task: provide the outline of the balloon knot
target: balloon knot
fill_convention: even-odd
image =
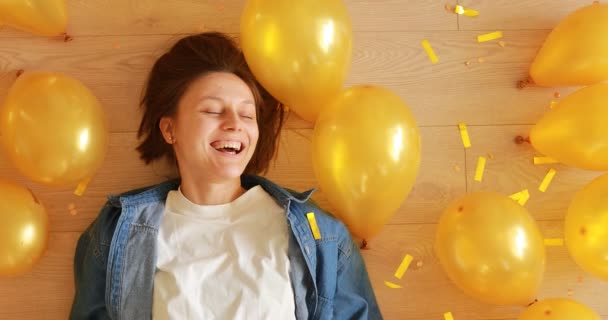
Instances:
[[[530,139],[531,138],[527,137],[520,136],[519,135],[514,138],[514,142],[517,144],[523,144],[524,142],[531,143]]]
[[[22,69],[18,69],[20,70],[17,70],[16,74],[16,78],[17,78],[23,74],[24,72],[24,70]]]
[[[363,239],[361,244],[360,249],[366,249],[364,250],[368,249],[367,246],[368,243],[367,242],[365,239]]]
[[[69,42],[73,40],[73,37],[66,33],[64,33],[63,36],[63,41],[65,42]]]
[[[527,79],[518,81],[517,85],[518,89],[523,89],[530,86],[534,85],[534,81],[529,77]]]

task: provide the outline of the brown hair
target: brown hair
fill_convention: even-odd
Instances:
[[[164,157],[173,164],[176,160],[173,147],[164,140],[159,127],[160,119],[166,116],[173,116],[177,113],[178,103],[192,82],[204,75],[213,72],[226,72],[234,74],[244,81],[252,91],[255,100],[259,137],[256,149],[245,170],[246,174],[257,174],[266,172],[276,152],[278,141],[284,118],[284,107],[258,83],[246,62],[243,54],[233,39],[224,34],[217,32],[208,32],[200,34],[188,36],[179,40],[173,47],[156,61],[150,73],[140,105],[144,111],[138,132],[138,138],[144,138],[136,149],[140,154],[140,158],[147,164]]]

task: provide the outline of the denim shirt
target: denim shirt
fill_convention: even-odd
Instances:
[[[172,180],[150,187],[131,191],[118,196],[110,196],[97,218],[79,238],[74,259],[75,293],[70,319],[106,319],[131,320],[152,318],[153,284],[156,268],[157,238],[164,211],[165,200],[169,191],[178,189],[179,180]],[[360,251],[352,239],[344,224],[324,212],[309,199],[314,190],[298,193],[286,190],[264,178],[256,176],[243,176],[240,181],[245,190],[260,184],[285,210],[288,227],[291,231],[289,236],[288,255],[290,263],[290,279],[294,294],[296,319],[382,319]],[[322,237],[315,240],[306,216],[308,212],[313,212]]]

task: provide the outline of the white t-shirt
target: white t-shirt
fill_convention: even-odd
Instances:
[[[203,206],[192,203],[178,190],[169,192],[166,202],[165,214],[158,235],[158,256],[154,281],[153,319],[295,319],[294,297],[289,276],[288,243],[288,233],[285,212],[262,187],[257,186],[250,189],[230,204]]]

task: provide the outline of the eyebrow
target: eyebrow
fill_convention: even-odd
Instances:
[[[221,102],[224,102],[225,100],[219,97],[215,96],[203,96],[199,99],[199,103],[200,102],[207,100],[213,100]],[[255,103],[254,101],[250,99],[245,99],[247,100],[240,101],[240,104],[250,104],[255,105]]]

